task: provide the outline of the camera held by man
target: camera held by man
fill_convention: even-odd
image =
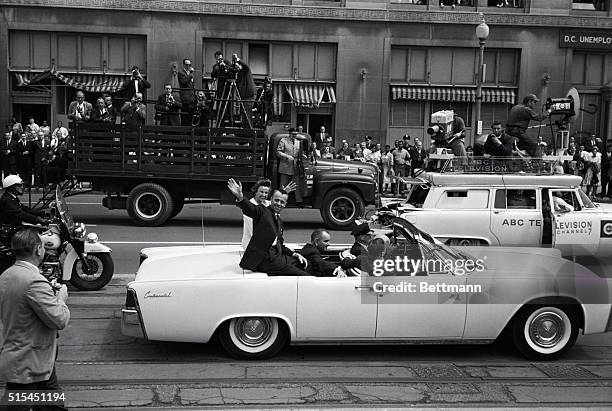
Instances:
[[[431,114],[431,124],[427,129],[427,133],[431,135],[436,144],[436,147],[447,147],[453,138],[453,130],[454,110],[442,110]]]

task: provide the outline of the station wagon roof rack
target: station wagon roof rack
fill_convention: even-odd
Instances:
[[[451,154],[431,154],[429,157],[428,171],[432,171],[442,173],[467,174],[511,174],[548,175],[563,174],[559,171],[562,167],[563,161],[572,161],[572,156],[546,156],[542,158],[518,157],[501,157],[479,156],[458,157]]]

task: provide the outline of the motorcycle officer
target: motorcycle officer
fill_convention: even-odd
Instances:
[[[23,222],[34,224],[42,224],[46,225],[50,222],[43,217],[45,210],[33,210],[20,203],[19,196],[24,193],[23,181],[18,175],[9,175],[2,180],[2,184],[4,192],[0,198],[0,225],[12,227],[18,226]]]

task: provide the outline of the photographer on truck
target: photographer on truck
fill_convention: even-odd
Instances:
[[[507,120],[506,131],[508,135],[518,138],[518,148],[527,151],[530,157],[542,158],[542,148],[538,144],[536,138],[527,135],[527,129],[531,120],[540,121],[546,119],[551,112],[551,110],[546,111],[545,113],[539,114],[535,112],[536,104],[539,100],[535,94],[527,94],[523,100],[523,103],[512,107]]]

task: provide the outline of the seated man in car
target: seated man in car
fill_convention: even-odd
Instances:
[[[308,263],[308,270],[310,274],[319,277],[330,277],[334,276],[339,277],[345,277],[346,275],[340,266],[332,262],[327,261],[322,257],[321,253],[326,251],[330,244],[331,238],[329,232],[323,229],[315,229],[311,235],[311,242],[305,245],[299,253],[307,259]],[[344,259],[341,263],[349,262],[351,259]]]
[[[358,224],[355,225],[351,232],[355,239],[355,242],[351,248],[350,253],[354,256],[358,256],[366,253],[372,236],[373,232],[366,221],[366,223]]]

